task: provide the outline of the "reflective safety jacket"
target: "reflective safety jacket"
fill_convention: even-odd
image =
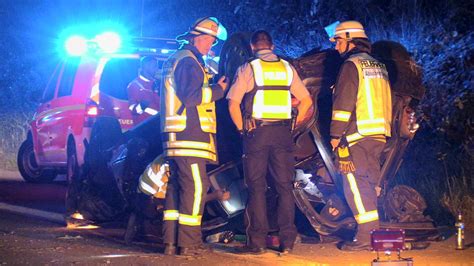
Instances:
[[[129,102],[129,110],[132,112],[134,124],[137,124],[141,122],[151,116],[159,113],[159,109],[160,101],[158,92],[154,91],[153,88],[155,81],[153,80],[149,80],[141,75],[128,84],[127,90]]]
[[[331,137],[338,137],[345,136],[350,145],[368,136],[384,141],[386,137],[391,136],[391,125],[392,109],[390,85],[385,65],[381,63],[366,53],[358,53],[349,57],[344,64],[336,84],[331,127]],[[357,72],[351,77],[350,65],[347,62],[352,62],[355,66]],[[354,82],[353,78],[357,78],[357,83]]]
[[[179,50],[170,57],[163,67],[163,79],[164,85],[161,90],[161,129],[165,136],[163,143],[163,149],[166,157],[172,157],[178,156],[191,157],[197,157],[207,159],[210,161],[216,161],[216,147],[214,139],[214,135],[216,132],[216,117],[214,100],[223,96],[223,90],[217,88],[215,94],[221,93],[221,95],[213,95],[213,90],[209,85],[209,76],[207,72],[200,61],[192,51],[187,49]],[[203,80],[199,93],[189,93],[191,97],[200,94],[199,104],[195,106],[186,107],[182,100],[178,97],[177,89],[177,82],[175,74],[176,68],[181,61],[186,58],[194,60],[199,67]],[[208,134],[206,138],[196,139],[194,136]],[[190,113],[195,114],[196,117],[190,117]]]
[[[166,195],[166,190],[168,181],[170,174],[169,169],[169,165],[161,154],[158,157],[153,160],[153,162],[148,165],[142,174],[139,179],[139,183],[138,187],[140,191],[146,195],[152,196],[156,198],[164,199]]]
[[[290,88],[293,78],[293,71],[290,65],[287,61],[280,59],[277,61],[265,61],[261,59],[255,59],[250,62],[254,75],[255,87],[248,95],[245,96],[244,109],[247,117],[250,113],[252,118],[259,119],[280,120],[291,119],[291,97]]]

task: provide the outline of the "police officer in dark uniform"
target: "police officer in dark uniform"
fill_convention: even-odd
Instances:
[[[217,84],[209,85],[209,75],[201,56],[207,55],[217,38],[226,40],[226,31],[215,17],[207,17],[197,21],[186,33],[176,38],[184,45],[170,57],[163,67],[163,71],[161,95],[161,129],[163,133],[163,144],[164,156],[169,159],[171,174],[167,188],[164,216],[164,231],[165,254],[175,255],[178,247],[178,255],[193,256],[198,255],[206,251],[202,246],[201,222],[206,194],[209,186],[209,182],[206,171],[206,163],[215,163],[217,159],[215,139],[216,127],[215,101],[223,97],[227,85],[223,76]]]
[[[256,31],[251,38],[251,46],[256,57],[241,66],[238,70],[233,84],[227,96],[231,118],[236,126],[243,136],[243,141],[245,181],[248,187],[249,195],[245,216],[247,224],[247,245],[242,252],[254,254],[264,253],[266,248],[266,239],[269,228],[268,224],[265,195],[267,187],[266,178],[268,169],[274,179],[278,198],[278,221],[281,252],[288,253],[293,247],[297,232],[294,223],[294,200],[292,194],[292,181],[294,173],[293,143],[291,135],[291,94],[299,100],[297,121],[302,120],[312,103],[310,95],[295,70],[290,64],[273,53],[274,46],[270,34],[265,31]]]
[[[333,108],[331,128],[331,145],[338,153],[340,169],[344,176],[343,181],[345,198],[349,205],[358,224],[357,233],[353,241],[341,243],[338,247],[343,250],[370,250],[370,230],[379,228],[379,218],[377,208],[376,184],[380,175],[380,155],[385,144],[386,137],[390,137],[392,111],[391,96],[388,74],[385,65],[373,58],[370,54],[371,45],[365,33],[363,26],[357,21],[346,21],[337,25],[331,41],[336,42],[336,50],[346,59],[340,71],[335,87],[333,98]]]

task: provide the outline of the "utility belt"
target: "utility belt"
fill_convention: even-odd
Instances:
[[[253,130],[260,127],[277,126],[292,126],[292,121],[294,121],[290,119],[280,120],[273,120],[275,121],[269,120],[259,120],[252,118],[244,118],[243,125],[244,126],[243,130],[243,134],[250,137],[253,136]]]
[[[278,120],[274,121],[262,120],[255,120],[256,127],[271,126],[290,126],[291,124],[291,120],[287,119],[288,120]]]

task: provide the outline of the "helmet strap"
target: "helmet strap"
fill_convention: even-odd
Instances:
[[[346,46],[343,53],[341,54],[343,55],[347,54],[349,51],[350,41],[346,41]]]

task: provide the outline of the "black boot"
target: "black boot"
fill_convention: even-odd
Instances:
[[[126,231],[124,237],[125,243],[128,245],[130,245],[135,237],[137,233],[139,228],[139,224],[138,219],[139,221],[138,213],[137,215],[134,211],[130,216],[128,220]]]
[[[165,243],[164,255],[168,256],[172,256],[176,255],[176,246],[174,244],[168,243],[166,245]]]
[[[179,250],[179,255],[188,257],[189,256],[202,256],[211,252],[213,252],[213,250],[203,245],[197,245],[199,246],[189,247],[180,247]]]
[[[371,243],[367,241],[366,242],[358,241],[345,241],[338,243],[337,248],[344,251],[370,251],[371,249]]]
[[[260,247],[244,246],[239,250],[239,254],[254,255],[258,255],[266,253],[266,248]]]

